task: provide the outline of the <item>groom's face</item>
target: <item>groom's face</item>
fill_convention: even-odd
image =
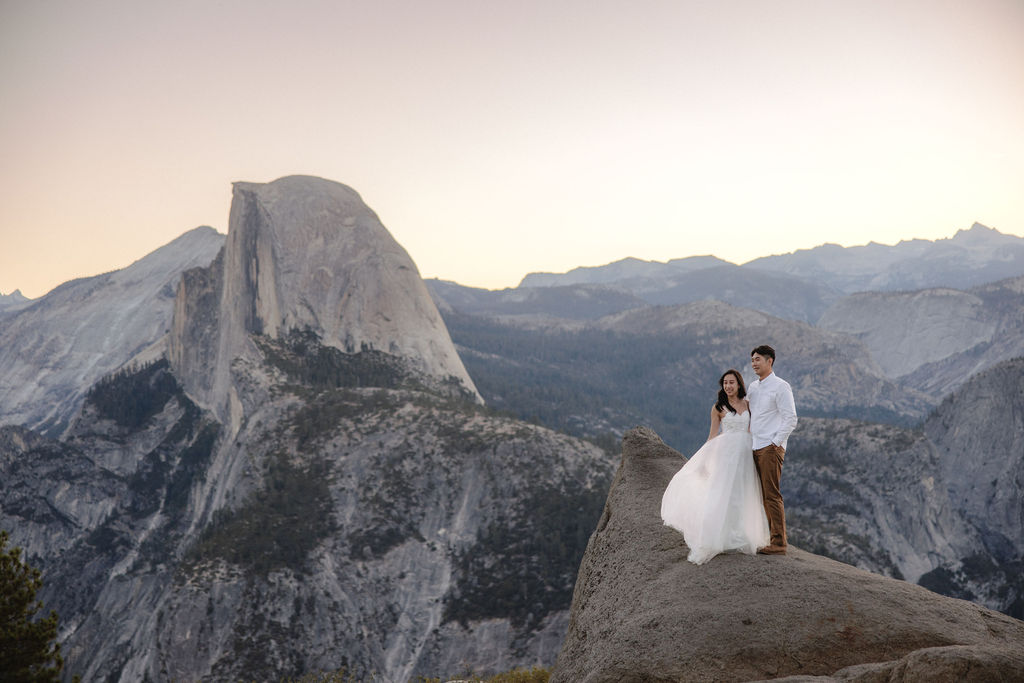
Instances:
[[[754,352],[751,357],[751,365],[754,372],[759,378],[763,378],[771,373],[772,364],[772,360]]]

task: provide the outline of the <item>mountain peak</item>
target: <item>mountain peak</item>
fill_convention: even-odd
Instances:
[[[1005,234],[993,228],[987,226],[978,222],[974,222],[970,229],[961,229],[956,232],[950,241],[963,246],[976,246],[981,247],[997,245],[1007,242],[1019,242],[1020,238]]]
[[[5,295],[2,293],[0,293],[0,299],[3,299],[13,303],[28,301],[29,299],[23,295],[20,289],[16,289],[9,294]]]
[[[228,234],[223,255],[208,272],[186,274],[179,291],[169,351],[172,366],[191,396],[236,426],[241,416],[232,396],[231,366],[238,357],[251,357],[256,351],[250,336],[259,334],[276,340],[295,330],[314,333],[323,344],[351,353],[372,349],[402,357],[421,373],[440,378],[452,377],[468,391],[478,397],[412,259],[351,187],[313,176],[288,176],[269,183],[234,182]]]

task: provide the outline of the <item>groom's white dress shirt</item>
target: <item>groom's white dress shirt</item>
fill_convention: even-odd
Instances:
[[[787,382],[779,378],[773,372],[765,378],[752,381],[747,393],[751,415],[750,427],[754,451],[773,443],[785,449],[789,436],[797,425],[797,418],[792,390]]]

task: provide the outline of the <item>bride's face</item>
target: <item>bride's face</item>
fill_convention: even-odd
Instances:
[[[722,387],[726,394],[730,399],[735,398],[738,390],[738,384],[736,378],[733,374],[727,374],[722,381]]]

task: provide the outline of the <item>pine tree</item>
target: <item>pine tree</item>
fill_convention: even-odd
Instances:
[[[56,639],[59,616],[53,610],[47,618],[32,620],[43,607],[42,603],[36,600],[36,593],[42,587],[41,572],[37,569],[29,566],[21,561],[21,548],[16,547],[6,550],[9,537],[7,531],[0,531],[0,681],[27,682],[58,681],[63,662]]]

